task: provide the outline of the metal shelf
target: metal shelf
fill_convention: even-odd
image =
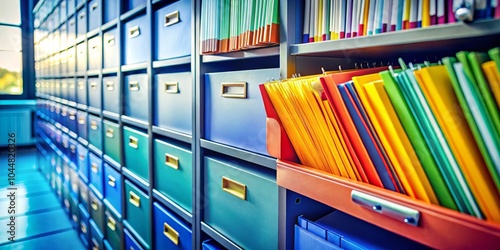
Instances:
[[[266,47],[254,49],[238,51],[220,54],[208,55],[202,55],[202,63],[207,63],[224,61],[235,60],[239,60],[249,58],[267,57],[272,56],[279,56],[279,46],[274,46],[270,47]]]
[[[176,204],[158,191],[154,189],[153,190],[153,195],[154,199],[162,205],[173,211],[183,219],[191,224],[192,224],[192,218],[193,218],[192,214],[188,212]]]
[[[126,125],[130,125],[146,130],[148,129],[149,123],[145,121],[140,120],[122,115],[121,117],[121,121]]]
[[[170,138],[187,143],[191,144],[192,140],[192,136],[163,128],[162,127],[152,126],[152,132],[157,135],[164,136]]]
[[[180,65],[187,64],[191,63],[191,56],[186,56],[184,57],[176,58],[172,59],[156,61],[153,61],[153,68],[158,68],[170,66],[175,66]]]

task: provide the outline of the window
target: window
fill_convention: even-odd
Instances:
[[[22,70],[23,66],[22,61],[22,41],[21,18],[21,8],[19,0],[2,0],[2,6],[0,9],[0,84],[0,95],[19,95],[23,94],[23,83]]]

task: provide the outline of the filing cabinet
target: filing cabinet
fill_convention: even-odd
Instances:
[[[103,23],[105,24],[117,18],[119,10],[118,5],[118,1],[120,0],[107,0],[103,1],[104,10]]]
[[[148,78],[147,74],[135,74],[131,75],[126,75],[124,78],[124,102],[124,115],[144,121],[148,121],[148,112],[144,105],[137,105],[141,103],[143,104],[148,103],[149,99],[148,95],[149,89]]]
[[[106,76],[102,78],[103,86],[103,110],[104,110],[117,114],[121,113],[120,112],[119,107],[120,109],[120,98],[119,100],[120,95],[121,87],[116,76]]]
[[[118,61],[119,51],[118,40],[119,42],[119,34],[117,34],[117,30],[118,29],[114,28],[103,33],[103,66],[104,68],[108,68],[117,67],[119,63]]]
[[[123,62],[126,65],[130,64],[134,64],[143,62],[147,62],[150,54],[150,30],[150,26],[146,15],[141,15],[129,21],[125,22],[122,32],[123,41],[123,45],[122,43],[124,53],[123,56],[124,57]]]
[[[124,218],[129,224],[135,232],[135,233],[139,238],[136,239],[147,249],[150,249],[151,235],[151,213],[150,215],[151,208],[149,204],[149,196],[147,195],[128,180],[125,180],[125,196],[126,202],[125,213]]]
[[[89,125],[88,133],[89,143],[93,145],[95,147],[100,150],[102,150],[102,119],[96,116],[92,115],[88,115]]]
[[[123,137],[124,141],[123,145],[124,149],[125,167],[132,172],[147,182],[149,179],[149,172],[148,163],[149,165],[148,154],[149,149],[148,146],[148,135],[144,133],[126,126],[123,126]]]
[[[109,249],[122,249],[123,237],[123,227],[121,223],[118,219],[112,212],[111,210],[106,209],[105,211],[106,223],[106,230],[105,237],[107,241],[112,248]]]
[[[94,37],[89,39],[88,42],[88,69],[91,70],[96,70],[101,68],[101,62],[102,54],[101,56],[102,51],[101,46],[102,43],[101,36],[96,36]]]
[[[102,162],[101,158],[98,157],[92,153],[89,153],[90,178],[90,181],[89,186],[90,188],[94,193],[97,198],[102,199],[103,195],[103,182],[104,176]]]
[[[88,30],[89,32],[94,30],[98,28],[101,24],[102,20],[102,4],[101,0],[92,0],[88,2]]]
[[[76,57],[77,61],[76,63],[77,67],[77,72],[82,73],[86,71],[87,69],[87,46],[85,42],[81,42],[83,43],[79,43],[76,48],[77,49],[77,53]]]
[[[121,164],[121,146],[122,141],[121,136],[120,129],[119,125],[110,121],[105,120],[103,121],[104,131],[104,140],[103,144],[104,149],[104,153],[116,162],[120,164]]]
[[[135,239],[129,231],[128,231],[125,227],[123,231],[124,235],[124,239],[125,249],[136,250],[143,250],[143,249],[139,243]]]
[[[95,196],[93,192],[89,191],[90,205],[90,215],[92,219],[95,223],[100,232],[104,232],[105,226],[106,226],[104,213],[104,209],[103,204],[100,199]]]
[[[159,204],[154,202],[154,224],[155,242],[156,246],[160,246],[166,249],[175,249],[192,250],[192,232],[189,225],[183,222],[170,212],[168,211]]]
[[[88,120],[88,116],[86,112],[78,111],[77,114],[78,125],[78,129],[77,129],[79,137],[83,138],[85,140],[89,139],[88,138],[88,124],[87,126]]]
[[[77,19],[77,37],[85,36],[85,35],[87,31],[87,19],[86,10],[87,9],[83,8],[79,10],[78,9],[76,17]]]
[[[114,210],[120,217],[122,213],[122,203],[121,205],[122,197],[122,179],[121,174],[106,163],[104,163],[104,202],[109,210]]]
[[[73,132],[77,132],[78,123],[77,118],[77,110],[73,108],[68,108],[67,125],[68,129]]]
[[[88,80],[88,103],[89,107],[90,107],[100,110],[102,106],[101,101],[102,103],[101,88],[101,82],[99,78],[95,77],[89,77]]]

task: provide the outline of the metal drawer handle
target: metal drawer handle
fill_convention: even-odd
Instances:
[[[81,222],[80,224],[81,232],[85,234],[87,233],[87,228],[85,224],[83,223],[85,222]]]
[[[129,38],[133,38],[137,37],[141,34],[140,29],[140,27],[139,26],[135,26],[129,29]]]
[[[85,123],[85,119],[83,117],[79,117],[78,122],[79,124],[84,125]]]
[[[92,172],[97,173],[98,173],[98,167],[97,163],[93,162],[91,164],[91,168]]]
[[[165,155],[165,164],[170,167],[174,169],[178,169],[179,167],[179,161],[178,157],[176,157],[167,153]]]
[[[99,206],[97,202],[94,200],[91,201],[91,206],[94,211],[98,211],[99,210]]]
[[[163,234],[176,245],[180,244],[179,243],[179,233],[173,228],[168,224],[165,221],[164,226],[164,230]]]
[[[114,136],[114,129],[109,128],[107,129],[106,130],[106,136],[110,138],[113,138]]]
[[[246,185],[240,183],[223,176],[222,179],[222,189],[227,192],[243,200],[246,200]]]
[[[112,230],[113,231],[117,230],[116,229],[116,221],[112,218],[109,216],[108,215],[107,224],[108,228]]]
[[[113,176],[109,175],[108,176],[108,185],[112,187],[115,187],[116,185],[116,180]]]
[[[129,89],[133,91],[138,91],[140,89],[139,82],[137,81],[130,81],[129,84]]]
[[[94,11],[98,8],[98,3],[95,3],[91,5],[91,10]]]
[[[245,82],[222,82],[221,85],[221,96],[225,98],[247,98],[247,83]]]
[[[85,90],[85,83],[81,81],[79,81],[78,84],[78,88],[83,90],[84,88]]]
[[[129,136],[129,143],[128,145],[133,148],[137,149],[139,145],[138,144],[138,138],[137,138],[133,136]]]
[[[107,81],[106,84],[106,89],[109,91],[113,91],[114,89],[114,82],[112,81]]]
[[[72,183],[72,190],[75,191],[75,194],[78,190],[78,184],[74,183]]]
[[[140,207],[140,197],[136,194],[134,192],[130,191],[129,194],[130,198],[129,196],[129,202],[133,205],[137,207]]]
[[[177,23],[180,22],[180,18],[179,11],[175,11],[166,15],[165,14],[164,22],[164,26],[169,26]]]
[[[91,82],[90,85],[91,90],[95,90],[93,91],[97,90],[97,82]]]
[[[64,141],[63,140],[62,144],[64,148],[68,148],[68,142]]]
[[[93,236],[92,238],[92,243],[93,245],[92,250],[99,250],[99,245],[97,241]]]
[[[107,43],[106,41],[108,47],[111,47],[115,45],[115,36],[111,36],[107,39]]]
[[[97,124],[97,122],[95,121],[91,121],[90,126],[91,124],[91,129],[93,130],[97,130],[98,129]]]
[[[164,83],[165,93],[175,94],[180,92],[179,91],[178,82],[166,82]]]
[[[85,18],[85,13],[81,13],[79,16],[79,19],[81,19]]]

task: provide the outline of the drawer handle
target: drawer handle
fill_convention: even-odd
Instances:
[[[114,82],[112,81],[107,81],[106,84],[106,89],[109,91],[113,91],[114,89]]]
[[[414,226],[418,226],[420,215],[419,211],[414,209],[409,208],[383,199],[360,192],[353,190],[351,193],[351,198],[353,202],[357,204],[389,217],[396,219],[410,225]]]
[[[97,163],[93,162],[91,164],[91,168],[92,172],[97,173],[98,173],[98,167]]]
[[[112,230],[113,231],[117,230],[116,229],[116,221],[112,218],[109,216],[108,215],[107,224],[108,228]]]
[[[72,183],[72,190],[75,191],[75,194],[78,190],[78,184],[74,183]]]
[[[140,27],[139,26],[135,26],[129,29],[129,38],[133,38],[137,37],[141,34],[140,29]]]
[[[137,149],[139,145],[138,144],[138,138],[131,136],[129,136],[129,143],[128,145],[133,148]]]
[[[179,167],[179,161],[178,157],[176,157],[167,153],[165,155],[165,164],[170,167],[177,170]]]
[[[165,221],[164,226],[164,230],[163,234],[176,245],[180,244],[179,243],[179,233],[173,228],[168,224]]]
[[[99,206],[97,202],[94,200],[92,200],[91,205],[91,206],[94,211],[98,211],[99,210]]]
[[[223,176],[222,179],[222,189],[227,192],[243,200],[246,200],[246,185],[240,183]]]
[[[112,187],[115,187],[116,185],[116,180],[113,176],[109,175],[108,176],[108,185]]]
[[[92,243],[93,245],[92,250],[99,250],[99,245],[97,241],[93,236],[92,238]]]
[[[140,89],[139,82],[137,81],[130,81],[129,84],[129,89],[133,91],[138,91]]]
[[[79,19],[81,19],[85,18],[85,13],[81,13],[79,16]]]
[[[115,45],[115,36],[109,36],[107,40],[107,42],[106,42],[108,47],[111,47]]]
[[[129,194],[130,198],[129,196],[129,202],[133,205],[137,207],[140,207],[140,197],[136,194],[134,192],[130,191]]]
[[[85,160],[85,156],[80,154],[79,157],[81,161],[84,161]]]
[[[74,153],[72,154],[76,153],[76,146],[74,145],[70,145],[70,149],[71,153]]]
[[[73,19],[69,21],[70,26],[73,26],[75,24],[75,20]]]
[[[222,97],[227,98],[243,98],[241,99],[247,98],[247,83],[245,82],[222,82],[221,85],[221,93]]]
[[[94,11],[98,8],[98,3],[95,3],[91,5],[91,10]]]
[[[71,120],[75,120],[76,118],[76,116],[71,114],[69,116],[70,121]]]
[[[97,82],[91,82],[90,85],[91,90],[95,90],[93,91],[97,90]]]
[[[93,45],[95,46],[91,46],[93,47],[91,48],[94,52],[95,53],[99,52],[97,50],[99,47],[97,45]]]
[[[93,130],[97,130],[98,129],[97,124],[97,122],[95,121],[91,121],[90,126],[91,124],[91,129]]]
[[[173,94],[175,94],[179,93],[179,91],[178,82],[166,82],[164,83],[165,93]]]
[[[66,89],[67,87],[67,83],[66,82],[62,82],[61,84],[61,88]]]
[[[64,148],[68,148],[68,142],[64,141],[62,143]]]
[[[74,89],[75,88],[75,84],[74,83],[70,83],[69,85],[69,89],[70,88]]]
[[[81,232],[85,234],[87,233],[87,228],[85,224],[83,223],[85,222],[81,222],[80,224]]]
[[[113,138],[114,136],[114,130],[110,128],[106,129],[106,136],[110,138]]]
[[[79,222],[78,221],[78,217],[76,215],[72,215],[72,218],[75,223]]]
[[[68,200],[66,199],[65,198],[64,203],[66,207],[66,208],[70,208],[70,204]]]
[[[180,21],[179,12],[180,11],[175,11],[166,15],[165,14],[164,22],[164,26],[169,26],[178,23]]]
[[[78,88],[82,90],[85,89],[85,83],[81,81],[79,82],[78,83]]]
[[[85,119],[83,117],[79,117],[78,122],[79,124],[84,125],[85,123]]]

